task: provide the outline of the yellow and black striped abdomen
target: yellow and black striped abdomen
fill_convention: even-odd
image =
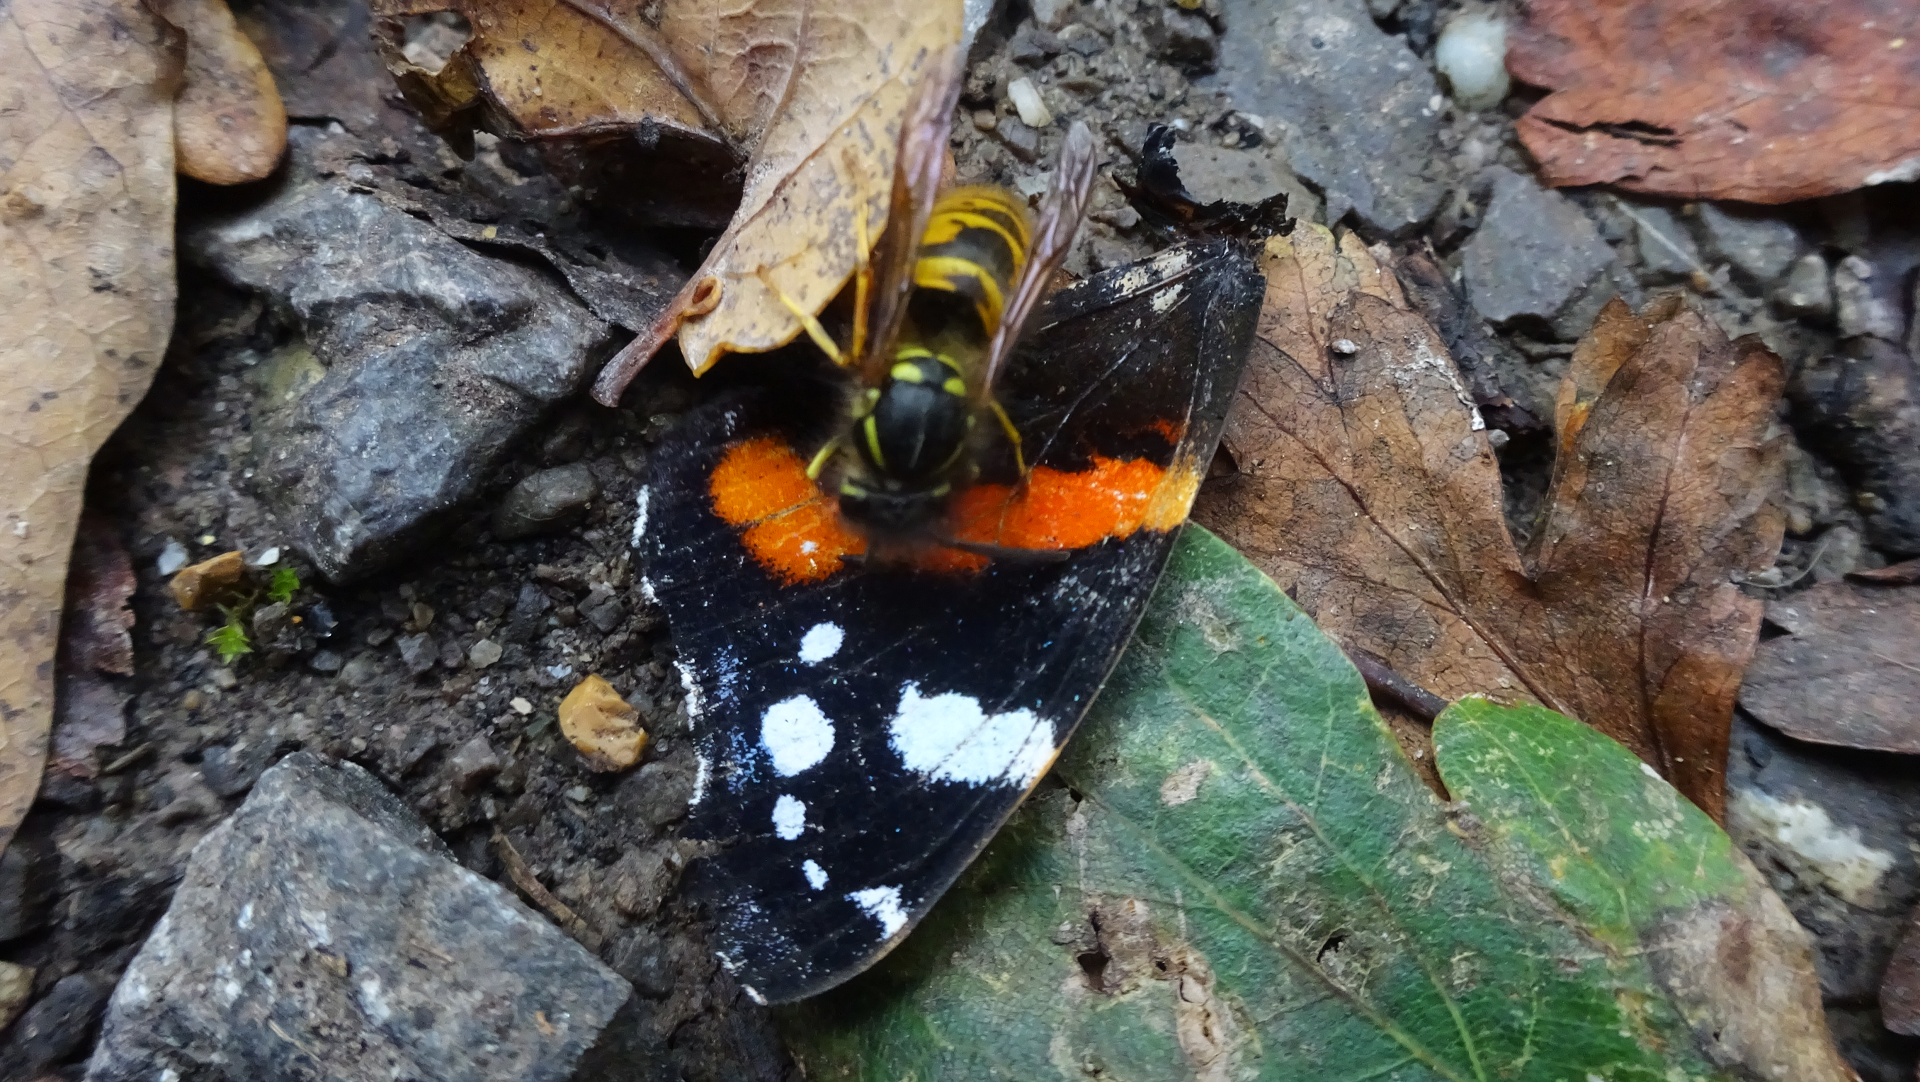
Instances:
[[[989,187],[962,187],[943,194],[933,208],[914,269],[915,289],[944,293],[965,301],[978,321],[977,333],[986,337],[999,325],[1009,293],[1027,259],[1031,239],[1029,222],[1024,206],[1011,192]]]

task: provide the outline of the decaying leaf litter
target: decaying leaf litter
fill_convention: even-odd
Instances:
[[[1695,693],[1707,694],[1708,691],[1711,691],[1711,688],[1706,691],[1702,691],[1697,687],[1690,687],[1690,691],[1695,691]],[[1498,522],[1498,506],[1498,501],[1493,505],[1496,510],[1494,510],[1494,514],[1496,514],[1496,522]],[[351,748],[348,748],[348,746],[342,746],[342,750],[347,754],[351,754]],[[1389,287],[1384,284],[1380,285],[1380,289],[1383,292]],[[1351,337],[1347,339],[1357,344],[1360,341],[1356,339]],[[618,522],[613,522],[615,523],[611,525],[614,530],[618,529]],[[1390,282],[1390,278],[1382,278],[1382,282]],[[1721,661],[1720,659],[1720,663],[1724,667],[1725,662],[1723,657]],[[1735,638],[1738,639],[1738,635],[1734,635]],[[1382,654],[1382,656],[1388,656],[1388,654]],[[1730,694],[1730,689],[1728,689],[1728,694]],[[257,17],[257,13],[255,13],[255,17]],[[1711,698],[1711,694],[1709,694],[1709,698]],[[1471,395],[1468,396],[1471,397]],[[1575,400],[1578,401],[1578,399]],[[1244,478],[1241,479],[1244,480]],[[1764,559],[1763,562],[1764,565]],[[1738,606],[1735,607],[1738,608]],[[1735,630],[1738,631],[1738,629]],[[1711,683],[1711,681],[1708,682]]]

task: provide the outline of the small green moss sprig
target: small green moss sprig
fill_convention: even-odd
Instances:
[[[248,624],[262,597],[273,603],[290,604],[303,585],[298,572],[289,566],[281,565],[274,569],[264,590],[256,589],[238,597],[234,604],[218,606],[225,621],[206,635],[205,641],[215,652],[223,665],[230,665],[239,658],[255,651]]]

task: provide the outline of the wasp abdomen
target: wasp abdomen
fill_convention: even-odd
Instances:
[[[973,332],[986,337],[1001,323],[1006,300],[1027,259],[1031,236],[1025,209],[1013,194],[997,188],[969,187],[948,192],[935,203],[913,272],[915,289],[961,302],[976,324]],[[926,333],[936,333],[942,328],[921,328]],[[915,300],[936,299],[923,294]]]

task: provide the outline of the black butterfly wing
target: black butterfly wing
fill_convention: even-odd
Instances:
[[[827,990],[873,963],[904,936],[975,856],[1055,758],[1109,674],[1143,612],[1215,443],[1252,337],[1262,284],[1248,251],[1232,241],[1184,246],[1060,291],[1044,308],[997,390],[1038,465],[1066,478],[1116,457],[1150,460],[1163,471],[1161,489],[1136,495],[1177,501],[1171,521],[1096,540],[1056,563],[998,559],[966,575],[870,561],[799,583],[768,569],[717,510],[711,480],[729,454],[750,440],[787,439],[806,422],[793,395],[769,388],[736,393],[690,416],[654,453],[636,530],[647,590],[671,619],[701,765],[687,834],[714,842],[714,853],[691,870],[692,887],[713,905],[720,958],[759,998],[782,1003]]]

